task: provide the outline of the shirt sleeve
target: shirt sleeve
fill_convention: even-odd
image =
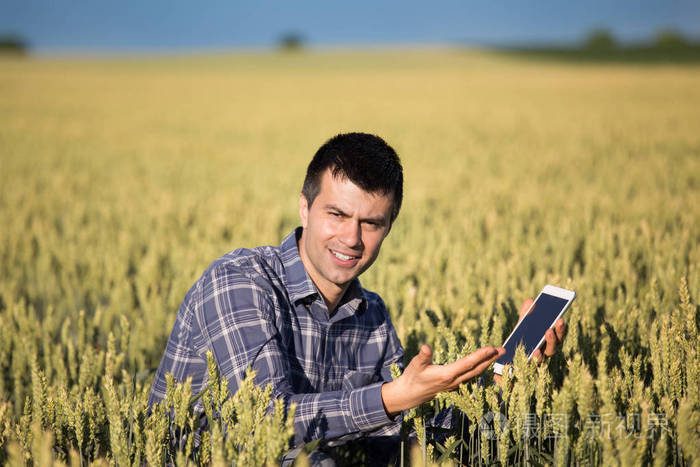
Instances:
[[[389,463],[388,461],[393,453],[397,452],[403,418],[404,414],[400,413],[391,418],[388,423],[368,432],[350,434],[334,439],[329,445],[339,445],[360,438],[364,441],[356,447],[363,449],[368,457],[375,460],[378,465],[384,465]],[[380,373],[380,379],[382,383],[392,381],[391,370],[392,365],[396,363],[402,372],[404,367],[403,361],[404,350],[389,317],[385,307],[378,296],[381,311],[387,315],[386,321],[387,345]],[[354,387],[363,385],[360,377]],[[347,387],[354,386],[350,383]]]
[[[404,369],[404,350],[398,337],[388,312],[382,300],[378,297],[377,297],[383,312],[386,316],[386,321],[388,340],[388,344],[381,372],[382,379],[386,382],[392,381],[391,370],[392,365],[396,363],[402,373]]]
[[[237,390],[249,365],[256,371],[256,383],[261,385],[272,384],[274,399],[284,399],[287,406],[293,403],[297,405],[294,418],[295,432],[294,446],[321,438],[330,439],[357,432],[369,432],[392,422],[385,412],[381,396],[382,381],[350,390],[300,394],[294,393],[290,382],[291,374],[272,316],[273,310],[272,293],[264,281],[226,267],[213,268],[202,284],[201,309],[194,311],[203,345],[201,351],[211,350],[219,367],[221,374],[228,379],[231,394]],[[382,370],[382,378],[389,375],[389,362]],[[396,349],[392,349],[392,356],[396,356]]]

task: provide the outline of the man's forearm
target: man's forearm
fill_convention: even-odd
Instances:
[[[320,393],[298,394],[273,394],[273,397],[282,397],[290,404],[297,404],[294,418],[295,432],[294,446],[298,446],[320,438],[331,439],[358,432],[367,432],[375,430],[392,422],[387,415],[382,404],[381,391],[382,382],[349,391],[344,390]]]

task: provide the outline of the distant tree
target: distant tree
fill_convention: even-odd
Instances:
[[[28,50],[28,46],[27,42],[20,37],[16,35],[8,34],[0,34],[0,53],[7,54],[13,54],[22,55],[26,54]]]
[[[282,35],[279,39],[278,44],[279,48],[283,51],[297,51],[302,49],[304,45],[304,39],[302,35],[298,33],[294,32],[289,32]]]
[[[653,47],[666,50],[683,48],[688,45],[688,41],[685,38],[679,31],[672,29],[660,29],[657,33],[653,42]]]
[[[617,46],[617,42],[609,29],[603,28],[598,28],[589,32],[583,44],[584,49],[595,51],[609,51],[615,49]]]

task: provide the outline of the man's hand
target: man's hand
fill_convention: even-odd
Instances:
[[[533,357],[538,364],[544,360],[544,357],[550,357],[554,355],[562,343],[566,332],[566,326],[563,319],[559,318],[555,323],[554,327],[547,330],[545,334],[545,341],[542,346],[533,353]],[[521,306],[519,313],[519,318],[518,323],[532,310],[530,309],[534,301],[534,300],[530,298],[525,300]],[[494,382],[495,380],[499,385],[501,381],[501,375],[494,375]]]
[[[381,395],[387,415],[392,416],[402,411],[407,410],[433,399],[438,393],[455,389],[461,384],[479,375],[495,360],[505,353],[505,349],[490,346],[484,347],[452,363],[444,365],[432,365],[432,351],[428,345],[422,345],[419,354],[414,357],[399,378],[382,386]]]

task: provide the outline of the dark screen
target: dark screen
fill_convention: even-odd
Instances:
[[[568,301],[565,299],[542,293],[537,300],[532,310],[523,320],[504,346],[506,350],[505,354],[497,360],[497,363],[504,364],[512,364],[517,346],[522,342],[525,348],[526,355],[530,355],[535,349],[540,340],[544,335],[546,331],[552,324]]]

